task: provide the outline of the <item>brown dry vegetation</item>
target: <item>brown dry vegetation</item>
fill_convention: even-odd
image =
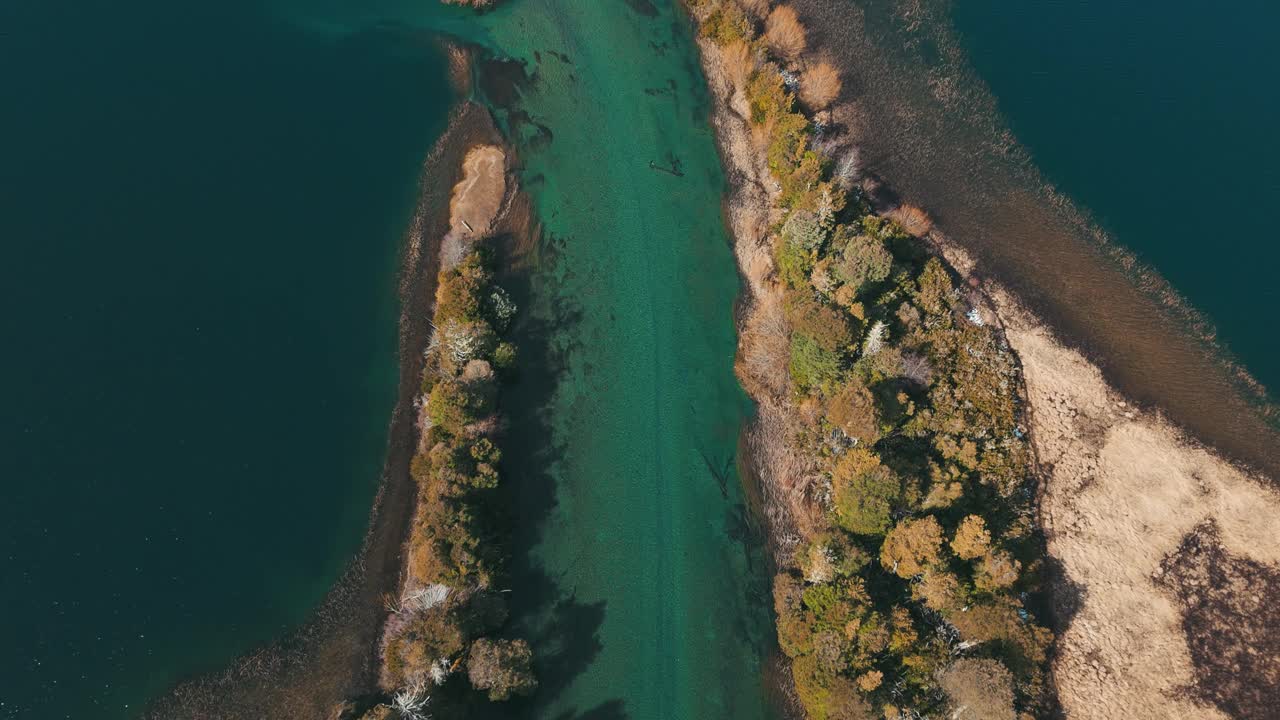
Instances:
[[[783,5],[775,8],[768,16],[765,26],[765,40],[770,50],[778,57],[790,63],[798,61],[805,51],[807,44],[805,29],[799,20],[795,11],[791,7]]]
[[[914,235],[922,237],[927,236],[933,229],[932,221],[927,214],[921,208],[908,204],[901,204],[888,213],[889,216]]]
[[[753,396],[782,400],[789,387],[790,379],[787,368],[790,352],[791,329],[781,303],[777,298],[770,296],[762,299],[746,320],[740,342],[742,350],[739,354],[739,375]]]
[[[800,81],[800,98],[813,111],[826,110],[839,95],[842,85],[839,72],[832,64],[824,60],[818,62],[803,72]]]
[[[771,0],[738,0],[738,2],[744,10],[751,14],[758,19],[764,19],[768,15],[771,4]]]
[[[732,85],[733,89],[740,90],[745,88],[748,80],[755,71],[759,65],[759,59],[755,51],[750,44],[744,41],[738,41],[727,46],[723,53],[723,63],[724,71]]]
[[[950,698],[957,709],[950,715],[950,720],[1015,720],[1013,685],[1010,673],[998,663],[990,660],[965,658],[956,662],[939,675],[940,685]]]

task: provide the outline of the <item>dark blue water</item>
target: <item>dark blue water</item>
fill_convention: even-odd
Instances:
[[[1280,48],[1274,41],[1274,30],[1280,23],[1280,4],[1255,0],[1211,5],[1185,2],[1153,4],[1136,0],[977,0],[954,3],[954,19],[974,67],[991,89],[1006,120],[1047,178],[1087,209],[1114,238],[1160,272],[1191,304],[1208,315],[1225,346],[1274,394],[1280,386],[1280,340],[1270,316],[1280,304],[1280,288],[1274,280],[1280,257],[1274,213],[1280,202],[1280,90]]]
[[[213,668],[299,624],[327,591],[360,544],[381,466],[395,390],[398,244],[413,204],[420,161],[442,126],[450,99],[442,60],[428,38],[405,32],[316,33],[252,4],[60,3],[0,3],[0,404],[0,718],[125,718],[181,677]]]

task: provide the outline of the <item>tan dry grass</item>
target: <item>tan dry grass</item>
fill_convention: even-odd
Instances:
[[[1060,700],[1068,717],[1105,720],[1226,719],[1225,713],[1195,700],[1197,681],[1211,681],[1202,658],[1193,657],[1184,622],[1185,599],[1175,595],[1157,581],[1162,565],[1177,561],[1184,541],[1206,522],[1218,527],[1223,544],[1230,555],[1273,566],[1280,561],[1280,495],[1193,443],[1159,417],[1135,409],[1109,387],[1096,366],[1058,342],[1045,327],[1006,292],[997,288],[993,294],[1011,346],[1022,361],[1032,421],[1032,442],[1047,471],[1041,493],[1041,516],[1050,555],[1060,563],[1066,576],[1063,590],[1077,606],[1060,640],[1054,667]],[[1214,634],[1228,628],[1197,627],[1194,632]]]
[[[739,359],[739,377],[749,393],[756,397],[767,397],[779,400],[785,396],[789,388],[790,329],[780,299],[776,294],[770,293],[760,297],[744,321],[740,340]]]
[[[924,237],[932,230],[933,226],[932,220],[925,211],[916,206],[908,204],[902,204],[886,214],[893,220],[903,227],[909,233],[918,237]]]
[[[754,49],[747,42],[739,41],[726,47],[722,52],[722,64],[724,72],[731,85],[732,90],[742,90],[759,65],[759,58]]]
[[[799,60],[807,47],[806,32],[794,9],[786,5],[775,7],[766,20],[765,40],[771,51],[780,59],[793,63]]]
[[[800,95],[803,102],[814,111],[826,110],[834,100],[838,97],[842,87],[839,71],[828,61],[822,60],[805,70],[800,79]]]

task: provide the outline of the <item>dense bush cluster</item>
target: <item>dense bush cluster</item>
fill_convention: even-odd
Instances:
[[[405,594],[394,602],[387,628],[384,652],[385,683],[395,688],[418,688],[423,692],[445,685],[464,668],[472,686],[496,700],[530,692],[538,685],[531,672],[531,651],[524,641],[492,638],[506,620],[507,610],[495,584],[502,575],[505,558],[501,530],[496,519],[494,494],[500,480],[501,451],[495,441],[500,422],[495,411],[500,381],[513,364],[516,348],[501,339],[516,309],[503,290],[495,284],[482,251],[473,251],[458,265],[439,273],[433,329],[422,385],[421,417],[422,437],[410,471],[419,488],[419,501],[408,545],[409,559]]]
[[[833,100],[831,68],[803,73],[797,63],[796,32],[785,43],[775,37],[795,14],[775,7],[764,24],[736,0],[703,0],[694,4],[702,35],[722,47],[725,72],[742,93],[775,183],[781,219],[774,231],[774,258],[785,321],[787,386],[782,393],[796,421],[788,442],[811,463],[810,501],[820,510],[816,529],[804,531],[773,584],[779,644],[791,659],[795,686],[807,716],[816,720],[937,716],[1011,718],[1041,713],[1047,701],[1045,670],[1053,637],[1027,610],[1028,595],[1037,590],[1042,551],[1031,522],[1030,454],[1019,424],[1019,371],[1000,334],[987,325],[944,265],[901,227],[872,213],[853,186],[833,176],[831,160],[814,147],[815,125],[797,109],[797,96],[815,113]],[[826,85],[820,92],[804,89],[805,79]]]
[[[871,707],[890,714],[942,712],[949,700],[972,704],[972,694],[999,699],[1008,709],[1036,710],[1044,694],[1044,666],[1052,636],[1029,616],[1022,604],[1026,593],[1035,589],[1040,548],[1032,532],[1027,483],[1029,454],[1018,425],[1017,368],[997,332],[968,317],[966,302],[939,261],[914,251],[903,231],[855,207],[837,210],[824,242],[811,248],[780,231],[775,247],[790,325],[792,402],[805,411],[793,442],[817,463],[816,501],[825,508],[829,525],[801,542],[800,550],[774,584],[780,644],[791,657],[798,695],[812,718],[868,716]],[[962,673],[955,665],[980,658],[998,670]]]

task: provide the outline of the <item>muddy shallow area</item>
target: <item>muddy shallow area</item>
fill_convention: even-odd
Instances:
[[[1274,410],[1240,368],[1231,365],[1211,343],[1212,329],[1162,280],[1115,246],[1079,209],[1045,182],[996,113],[993,100],[968,67],[937,3],[901,0],[796,0],[810,31],[810,45],[830,55],[845,71],[844,89],[833,132],[849,134],[860,147],[859,165],[883,180],[901,201],[921,206],[932,216],[939,231],[966,250],[977,261],[977,274],[997,277],[1072,346],[1083,351],[1117,389],[1146,408],[1158,408],[1168,419],[1231,458],[1275,476],[1280,474],[1280,436],[1274,424]]]

